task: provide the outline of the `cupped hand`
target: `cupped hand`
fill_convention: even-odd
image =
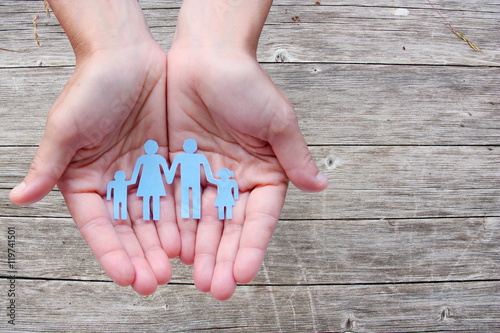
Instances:
[[[169,147],[172,160],[182,149],[184,139],[193,137],[198,143],[198,151],[207,157],[214,174],[223,167],[234,171],[234,178],[238,183],[240,195],[233,212],[233,218],[219,221],[215,204],[216,189],[213,185],[205,184],[202,196],[202,216],[200,220],[183,219],[177,214],[182,246],[180,257],[185,264],[194,263],[194,280],[198,289],[205,292],[211,292],[214,297],[221,300],[231,297],[238,283],[248,283],[256,276],[263,261],[265,253],[283,207],[289,179],[302,190],[314,192],[324,189],[327,185],[327,179],[318,171],[299,128],[294,110],[289,101],[258,64],[255,58],[244,51],[217,48],[199,49],[178,46],[174,44],[168,54],[169,68],[167,91]],[[178,212],[180,200],[176,200]]]
[[[143,144],[149,139],[155,139],[160,146],[159,155],[168,156],[168,146],[166,120],[166,79],[167,55],[154,41],[128,48],[99,50],[83,58],[78,58],[75,71],[49,113],[45,133],[27,176],[21,184],[12,191],[10,197],[13,202],[19,204],[28,204],[39,200],[49,192],[56,183],[66,201],[68,208],[80,231],[107,274],[119,285],[131,285],[139,294],[152,294],[158,285],[167,283],[172,275],[169,257],[176,257],[180,250],[179,232],[176,225],[172,190],[167,189],[167,196],[161,198],[161,220],[157,222],[142,220],[142,201],[130,189],[127,220],[114,220],[112,202],[106,200],[107,185],[117,170],[124,170],[129,180],[137,158],[144,153]]]

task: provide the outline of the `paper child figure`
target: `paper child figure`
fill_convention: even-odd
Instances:
[[[222,179],[215,179],[215,183],[217,186],[217,196],[215,201],[214,206],[218,207],[218,214],[220,220],[228,219],[232,219],[232,207],[236,204],[235,200],[238,200],[239,191],[237,182],[233,179],[229,179],[234,176],[233,172],[226,168],[222,168],[216,175]]]
[[[127,213],[127,186],[134,183],[131,181],[126,181],[126,175],[124,171],[116,171],[114,177],[115,181],[110,181],[107,188],[107,200],[113,199],[113,203],[114,219],[119,219],[124,220],[128,218]]]
[[[166,192],[162,175],[162,168],[166,179],[169,172],[168,165],[166,160],[163,156],[156,154],[158,150],[158,145],[156,141],[152,140],[148,140],[144,145],[144,149],[146,154],[139,157],[136,162],[131,179],[132,183],[136,183],[140,173],[141,173],[137,192],[137,197],[143,197],[143,220],[151,220],[151,213],[150,204],[152,201],[153,220],[158,221],[160,218],[160,197],[166,195]]]
[[[181,218],[190,218],[190,191],[191,189],[192,211],[192,218],[197,219],[201,219],[201,182],[200,167],[203,166],[207,180],[212,183],[214,183],[214,179],[207,159],[204,155],[195,153],[198,149],[196,141],[193,139],[186,139],[183,145],[184,153],[177,155],[173,160],[170,171],[170,177],[166,179],[168,183],[172,183],[177,167],[180,166],[181,198]]]

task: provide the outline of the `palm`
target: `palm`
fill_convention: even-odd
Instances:
[[[171,191],[162,200],[161,220],[156,223],[142,220],[142,201],[131,191],[128,205],[129,215],[127,220],[113,220],[111,201],[106,201],[106,188],[115,171],[124,170],[129,179],[136,159],[144,153],[143,146],[147,139],[155,139],[160,145],[160,154],[168,156],[165,108],[166,54],[156,48],[145,61],[150,61],[154,65],[140,64],[148,70],[135,70],[130,63],[111,62],[105,55],[102,60],[96,57],[77,68],[74,75],[65,89],[58,103],[71,112],[62,113],[65,124],[75,124],[73,139],[69,147],[71,161],[57,183],[82,234],[105,270],[119,284],[126,285],[131,284],[140,294],[150,294],[161,284],[167,283],[171,276],[171,269],[167,255],[174,257],[179,253],[179,243]],[[48,119],[55,118],[61,115],[54,112]]]
[[[189,57],[170,51],[169,56],[168,109],[169,146],[172,157],[181,152],[184,139],[191,137],[199,143],[199,152],[206,155],[215,174],[222,166],[234,171],[241,195],[234,209],[233,218],[222,223],[217,218],[217,211],[213,205],[216,189],[206,185],[202,198],[203,215],[199,222],[179,219],[178,223],[182,238],[181,260],[188,264],[194,262],[195,283],[201,291],[211,291],[214,297],[222,299],[231,297],[237,282],[249,282],[256,274],[262,262],[269,241],[282,209],[287,185],[287,177],[270,144],[269,133],[276,129],[274,122],[286,116],[278,113],[287,101],[256,63],[251,61],[246,64],[239,59],[231,69],[227,60],[221,68],[210,67],[202,73],[189,62]]]

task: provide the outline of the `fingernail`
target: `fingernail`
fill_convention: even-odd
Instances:
[[[22,192],[26,188],[27,184],[23,181],[21,183],[16,186],[12,189],[11,193],[16,194]]]
[[[328,183],[328,179],[327,178],[324,174],[320,172],[320,173],[317,174],[316,178],[318,183],[322,185]]]

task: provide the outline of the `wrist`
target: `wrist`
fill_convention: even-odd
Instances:
[[[68,36],[78,62],[80,59],[85,58],[97,51],[104,50],[116,50],[126,48],[135,47],[139,44],[151,41],[153,39],[146,22],[142,14],[142,11],[136,0],[122,0],[118,1],[110,0],[88,0],[84,1],[76,0],[49,0],[49,3],[54,13]]]
[[[248,1],[236,0],[184,0],[179,15],[176,32],[172,46],[194,48],[200,51],[206,50],[238,50],[255,56],[261,31],[272,3],[271,0]]]

